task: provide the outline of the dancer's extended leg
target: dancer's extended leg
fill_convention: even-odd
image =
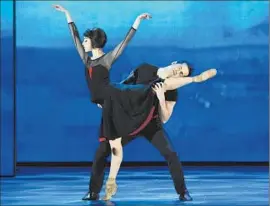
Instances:
[[[116,194],[117,190],[116,177],[120,168],[121,163],[123,158],[123,150],[122,146],[121,141],[122,138],[117,138],[117,139],[109,141],[111,148],[111,156],[112,154],[110,170],[108,179],[106,183],[106,193],[104,198],[102,199],[105,200],[110,200],[112,196],[113,196]]]
[[[202,74],[192,77],[180,77],[179,75],[175,75],[166,79],[165,78],[164,85],[165,89],[168,90],[173,90],[191,83],[196,83],[203,82],[213,77],[217,74],[217,70],[215,69],[210,69],[206,71],[201,73]]]

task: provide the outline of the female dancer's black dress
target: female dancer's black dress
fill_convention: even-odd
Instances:
[[[110,82],[109,75],[109,70],[114,62],[121,54],[128,43],[134,35],[136,31],[134,28],[131,28],[123,41],[112,51],[95,60],[91,60],[91,59],[84,50],[80,40],[78,31],[73,21],[69,26],[75,45],[85,65],[85,70],[86,78],[91,95],[91,102],[102,105],[103,133],[104,137],[110,140],[125,136],[134,135],[140,132],[152,119],[155,108],[158,104],[158,100],[150,85],[135,85],[115,84]]]

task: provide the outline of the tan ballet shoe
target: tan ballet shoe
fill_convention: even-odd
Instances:
[[[217,71],[216,69],[210,69],[208,70],[203,72],[199,75],[193,77],[193,82],[197,82],[197,83],[206,81],[207,80],[214,77],[215,75],[216,77]]]
[[[103,200],[107,201],[109,200],[116,194],[117,190],[117,185],[114,178],[109,178],[106,183],[105,196],[104,195]]]

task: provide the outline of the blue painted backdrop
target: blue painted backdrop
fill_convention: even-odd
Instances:
[[[13,64],[13,26],[13,1],[5,2],[1,2],[1,48],[1,78],[0,82],[1,92],[0,98],[1,112],[1,116],[0,123],[1,121],[0,142],[0,157],[1,155],[0,164],[0,175],[6,176],[10,176],[14,175],[15,170],[15,164],[14,151],[15,147],[14,136],[14,98],[14,83],[13,79],[14,75]]]
[[[143,22],[128,48],[114,66],[111,73],[112,81],[119,81],[140,63],[147,62],[162,66],[166,65],[175,60],[187,60],[193,63],[197,73],[211,67],[217,68],[219,72],[216,78],[206,83],[188,86],[179,90],[179,99],[172,118],[165,126],[178,153],[181,160],[188,161],[268,161],[268,91],[268,33],[269,2],[249,2],[245,1],[213,2],[194,1],[172,2],[103,2],[61,2],[70,11],[82,35],[85,29],[93,27],[101,27],[105,29],[109,37],[106,51],[110,50],[122,40],[138,14],[149,11],[153,16],[153,20]],[[17,2],[17,113],[17,123],[18,161],[91,161],[98,145],[97,136],[101,114],[101,110],[91,103],[84,77],[84,68],[72,43],[64,14],[53,10],[50,2]],[[125,161],[161,161],[162,157],[148,142],[141,138],[136,140],[125,148]]]

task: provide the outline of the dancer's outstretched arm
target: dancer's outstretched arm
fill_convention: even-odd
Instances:
[[[142,13],[144,14],[139,15],[134,22],[132,26],[126,35],[125,39],[118,44],[112,51],[108,53],[106,60],[107,60],[107,68],[111,69],[111,66],[123,52],[124,50],[127,46],[130,41],[133,37],[141,22],[141,20],[148,19],[152,18],[151,17],[151,15],[147,13]]]
[[[85,51],[82,44],[78,30],[75,24],[72,19],[70,14],[68,10],[67,10],[63,7],[59,5],[53,5],[53,7],[57,10],[62,12],[65,13],[67,22],[68,23],[71,34],[76,48],[84,64],[86,64],[89,57],[87,53]]]
[[[191,83],[198,83],[203,82],[213,77],[217,74],[217,70],[215,69],[210,69],[206,71],[201,73],[202,74],[192,77],[170,77],[166,79],[165,79],[164,83],[164,87],[165,91],[170,90],[174,90]]]

